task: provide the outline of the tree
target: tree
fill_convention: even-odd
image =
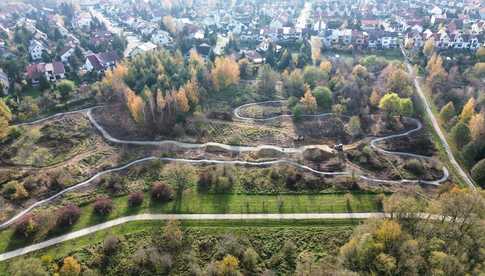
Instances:
[[[220,273],[220,275],[225,275],[229,276],[233,275],[237,275],[238,272],[239,260],[235,257],[231,255],[226,255],[222,260],[218,262],[218,269]]]
[[[143,203],[144,195],[142,192],[132,192],[134,193],[130,193],[128,197],[128,203],[130,207],[135,207],[139,206]]]
[[[105,216],[109,214],[113,209],[113,203],[111,199],[107,198],[100,198],[95,201],[93,211],[99,215]]]
[[[172,16],[168,15],[162,18],[162,22],[166,30],[170,32],[172,34],[176,34],[177,30],[176,28],[176,24]]]
[[[175,99],[178,112],[179,110],[181,113],[185,113],[188,112],[190,110],[189,101],[186,95],[186,93],[184,89],[182,87],[175,95]]]
[[[321,81],[328,80],[328,75],[323,72],[319,67],[313,66],[306,66],[303,72],[303,76],[305,83],[309,85],[312,89],[316,87],[317,84],[321,82]]]
[[[401,100],[399,96],[395,93],[388,93],[382,97],[379,104],[379,108],[387,115],[385,116],[391,117],[395,116],[400,115],[401,111],[401,103],[400,105]]]
[[[249,271],[254,272],[258,264],[259,258],[259,256],[255,250],[251,247],[248,247],[244,252],[242,259],[242,263],[245,269]]]
[[[33,216],[33,215],[28,214],[21,218],[17,224],[15,226],[15,234],[26,238],[30,238],[34,236],[38,231],[39,229],[39,225],[38,218]]]
[[[310,39],[311,47],[311,54],[313,62],[313,64],[317,64],[317,63],[320,59],[321,55],[322,43],[320,38],[316,36],[312,36]]]
[[[477,50],[476,55],[476,56],[479,62],[485,62],[485,47],[483,46],[482,46]]]
[[[440,116],[441,120],[445,123],[449,123],[456,115],[456,111],[453,102],[449,101],[446,105],[441,108],[440,112]]]
[[[360,120],[358,116],[352,116],[346,126],[347,131],[349,132],[352,137],[358,137],[362,132]]]
[[[81,271],[81,266],[77,260],[73,257],[71,256],[67,256],[69,257],[64,258],[62,267],[61,267],[59,271],[61,276],[75,276],[80,275]]]
[[[352,71],[352,75],[357,78],[364,79],[366,79],[369,75],[367,68],[359,64],[355,65]]]
[[[151,194],[152,198],[157,200],[161,202],[165,202],[169,201],[173,199],[174,193],[173,188],[166,184],[161,182],[153,182],[151,190]]]
[[[215,90],[221,91],[227,88],[231,85],[237,84],[239,82],[240,74],[239,67],[238,63],[231,58],[225,57],[217,57],[215,61],[214,67],[211,72],[212,76],[212,80]]]
[[[468,124],[470,130],[471,138],[474,141],[478,141],[479,139],[483,139],[485,136],[485,117],[483,112],[482,112],[472,116]]]
[[[314,89],[313,93],[316,99],[317,105],[324,110],[330,110],[333,102],[332,97],[332,93],[330,89],[328,87],[324,86],[318,86]]]
[[[464,122],[460,121],[451,129],[451,136],[456,145],[461,149],[461,148],[469,142],[470,142],[471,138],[470,130],[467,125]]]
[[[110,235],[106,237],[103,242],[103,250],[104,254],[109,255],[111,255],[115,253],[119,246],[120,241],[119,238],[113,235]]]
[[[9,275],[16,276],[48,276],[49,274],[43,266],[41,260],[37,258],[21,258],[16,261],[12,262],[9,266]]]
[[[476,182],[478,184],[483,188],[485,187],[485,159],[483,159],[474,165],[471,171],[471,175],[472,177]]]
[[[171,186],[176,188],[177,192],[181,193],[185,188],[190,187],[194,187],[198,180],[198,176],[193,166],[189,165],[179,164],[171,164],[164,167],[161,173],[161,175]]]
[[[274,95],[276,92],[276,83],[278,79],[278,74],[274,71],[273,71],[269,65],[265,64],[259,69],[258,74],[257,89],[260,94],[269,95]]]
[[[9,122],[12,118],[11,111],[2,99],[0,99],[0,140],[1,140],[6,137],[9,133],[10,129],[9,128]]]
[[[76,87],[73,81],[67,80],[62,80],[57,84],[57,88],[59,91],[63,102],[66,102],[70,95],[75,89]]]
[[[428,75],[428,80],[431,84],[433,88],[437,83],[438,83],[446,81],[446,78],[447,74],[444,68],[443,67],[443,62],[442,57],[436,54],[433,54],[431,58],[429,60],[426,67]]]
[[[183,236],[182,230],[180,228],[180,222],[176,220],[169,220],[164,228],[162,236],[164,246],[165,246],[172,251],[172,252],[177,250],[182,246]]]
[[[317,107],[317,103],[315,98],[312,93],[310,88],[307,86],[306,85],[304,95],[300,100],[300,101],[303,105],[305,108],[307,112],[315,112]]]
[[[81,211],[79,207],[73,204],[69,204],[57,210],[57,225],[64,227],[73,225],[79,218],[81,213]]]
[[[410,97],[413,92],[413,85],[411,80],[407,72],[402,69],[400,66],[390,65],[390,71],[387,77],[386,88],[387,86],[388,91],[392,91],[396,93],[401,97]]]
[[[434,38],[429,38],[425,43],[423,48],[423,52],[425,56],[429,58],[433,53],[434,51],[434,47],[435,41],[434,43]]]
[[[414,109],[412,100],[409,98],[405,98],[400,100],[400,115],[407,116],[412,116],[414,113]]]
[[[330,61],[326,60],[324,61],[322,61],[319,66],[322,71],[328,75],[330,75],[332,68],[332,63]]]
[[[460,120],[465,123],[468,123],[475,113],[475,107],[476,103],[474,98],[472,97],[471,97],[464,106],[460,115]]]
[[[305,82],[301,70],[297,69],[298,70],[293,70],[287,77],[283,76],[284,84],[284,88],[288,96],[293,96],[299,98],[303,96],[305,91]]]

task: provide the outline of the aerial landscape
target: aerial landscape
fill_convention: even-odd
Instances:
[[[485,275],[485,79],[485,2],[478,0],[276,0],[0,0],[0,275],[299,275]]]

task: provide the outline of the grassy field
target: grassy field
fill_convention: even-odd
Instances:
[[[319,256],[335,255],[338,249],[348,238],[354,227],[362,221],[356,220],[273,221],[233,220],[229,221],[183,221],[182,226],[184,237],[190,243],[213,242],[227,235],[248,239],[263,259],[267,259],[276,253],[286,239],[290,239],[296,244],[298,251],[310,250]],[[73,255],[83,263],[89,263],[98,248],[107,236],[114,235],[122,238],[122,253],[118,255],[117,259],[129,259],[133,254],[129,251],[142,244],[149,242],[154,236],[158,235],[166,223],[162,221],[142,221],[138,222],[132,222],[101,231],[42,250],[31,253],[21,258],[30,257],[39,258],[47,255],[58,261],[69,255]],[[5,275],[9,262],[1,262],[0,267],[0,275]],[[105,272],[112,276],[113,271]],[[111,264],[111,268],[116,267]]]
[[[55,231],[51,231],[47,237],[37,237],[34,242],[38,242],[44,239],[54,237],[69,232],[77,230],[109,220],[124,216],[142,213],[301,213],[366,212],[380,211],[374,194],[353,194],[350,200],[343,194],[319,194],[311,195],[307,194],[295,195],[258,195],[236,194],[203,194],[187,191],[180,198],[167,203],[160,203],[150,200],[149,194],[145,194],[145,199],[142,205],[136,208],[128,207],[127,196],[118,197],[113,199],[114,209],[110,215],[105,217],[93,213],[93,204],[82,205],[82,213],[78,222],[68,229],[62,229]],[[9,251],[33,243],[15,236],[12,228],[0,232],[0,252]]]

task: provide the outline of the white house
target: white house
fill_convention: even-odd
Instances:
[[[164,46],[172,42],[173,39],[172,38],[169,33],[163,30],[159,30],[158,32],[152,35],[151,40],[153,43],[159,45]]]
[[[157,48],[157,45],[156,45],[151,42],[146,42],[138,45],[133,49],[129,55],[130,56],[132,57],[145,52],[151,51]]]
[[[30,44],[28,49],[32,59],[35,60],[40,60],[42,57],[42,53],[45,51],[47,51],[47,47],[44,44],[37,40],[34,39],[30,41]]]
[[[60,57],[62,62],[66,63],[70,60],[69,59],[75,51],[75,48],[73,47],[66,47],[61,53]]]

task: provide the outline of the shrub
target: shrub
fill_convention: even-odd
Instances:
[[[107,215],[112,211],[113,207],[113,203],[111,199],[107,198],[98,198],[94,204],[94,212],[100,215]]]
[[[483,159],[474,165],[471,171],[471,175],[473,178],[477,183],[479,185],[482,187],[485,187],[485,159]]]
[[[79,218],[81,213],[81,211],[79,207],[75,205],[71,204],[68,205],[63,207],[58,210],[57,215],[57,225],[64,227],[73,225]]]
[[[301,120],[303,115],[304,108],[301,104],[297,104],[291,109],[294,120],[297,121]]]
[[[103,250],[104,254],[109,255],[113,254],[118,248],[119,244],[119,240],[118,237],[111,235],[107,237],[106,237],[103,243]]]
[[[410,159],[412,160],[407,161],[405,165],[404,166],[405,169],[409,171],[416,176],[421,176],[425,174],[425,168],[421,162],[419,160],[415,159]]]
[[[215,191],[221,193],[227,192],[231,190],[233,186],[233,184],[230,178],[225,176],[221,176],[217,177],[217,180],[215,184]]]
[[[130,193],[128,197],[128,205],[131,207],[135,207],[140,206],[143,202],[144,198],[144,194],[141,192],[132,192],[134,193]]]
[[[29,238],[36,234],[38,232],[39,228],[38,218],[30,214],[28,214],[20,219],[20,220],[15,226],[15,234],[22,237]]]
[[[152,198],[161,202],[166,202],[172,200],[174,195],[174,191],[173,188],[166,184],[161,182],[154,182],[151,189],[151,194]]]

